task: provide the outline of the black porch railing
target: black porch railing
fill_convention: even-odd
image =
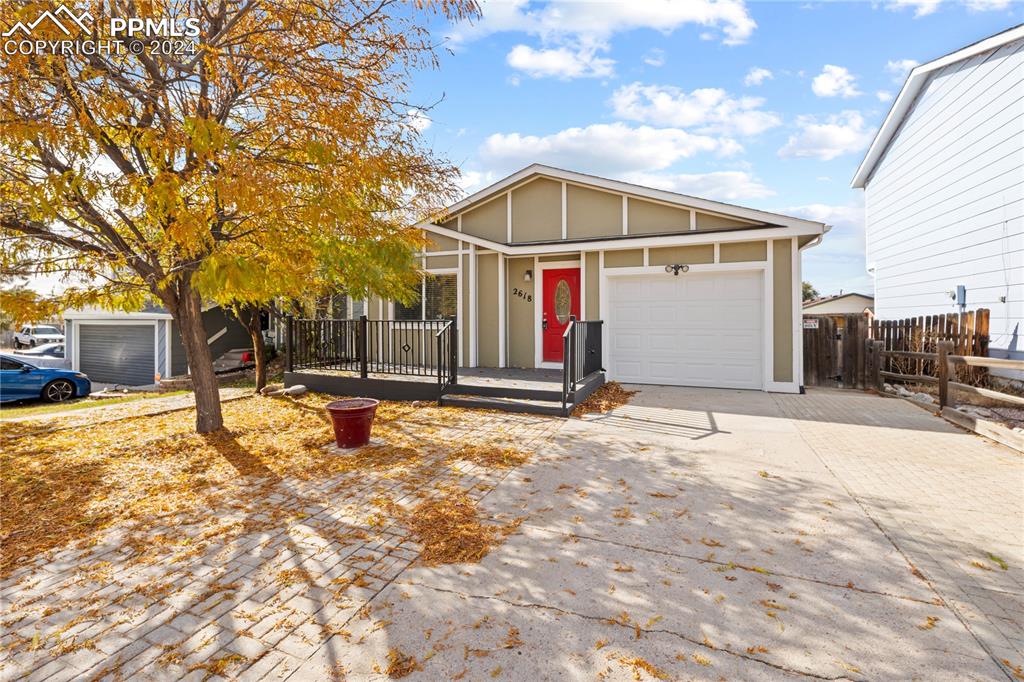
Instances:
[[[603,321],[581,321],[572,316],[563,336],[563,372],[562,405],[563,413],[567,413],[567,406],[570,396],[574,394],[578,386],[596,372],[602,371],[602,329]]]
[[[457,382],[457,326],[455,320],[370,320],[363,316],[358,319],[287,319],[286,368],[288,372],[306,369],[332,370],[357,372],[365,379],[370,373],[415,376],[436,376],[440,389]]]

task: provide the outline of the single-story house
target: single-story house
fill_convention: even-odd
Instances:
[[[837,295],[822,297],[803,303],[803,314],[814,315],[836,315],[861,314],[874,311],[874,296],[851,292]]]
[[[180,333],[170,313],[164,307],[151,305],[138,312],[125,312],[94,309],[64,311],[66,347],[72,370],[84,372],[95,382],[135,386],[153,385],[161,378],[188,374],[188,364]],[[202,312],[211,353],[215,359],[229,349],[252,347],[248,330],[228,311],[217,305]]]
[[[450,206],[442,221],[419,224],[430,244],[421,255],[425,276],[420,300],[411,306],[372,297],[365,305],[370,320],[412,320],[456,317],[459,326],[458,363],[466,367],[562,368],[562,335],[572,315],[581,320],[603,320],[602,365],[609,379],[634,383],[738,388],[797,393],[802,385],[801,302],[801,252],[818,243],[829,227],[818,222],[534,164]]]

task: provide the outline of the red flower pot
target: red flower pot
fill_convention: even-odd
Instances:
[[[325,406],[332,420],[336,443],[339,448],[351,448],[358,447],[368,444],[376,408],[379,404],[378,400],[366,398],[355,398],[335,401],[329,403]]]

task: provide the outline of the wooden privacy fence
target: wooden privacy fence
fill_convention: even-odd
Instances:
[[[926,356],[938,353],[938,343],[948,340],[952,345],[951,353],[958,356],[987,357],[989,345],[989,309],[980,309],[968,312],[915,317],[898,320],[875,320],[872,325],[870,338],[881,342],[883,350],[926,354],[922,356],[891,354],[883,356],[885,366],[880,369],[891,373],[938,377],[938,366]],[[962,380],[977,383],[983,379],[987,372],[986,366],[976,365],[958,367],[957,374]]]
[[[832,386],[848,388],[860,388],[873,385],[873,378],[865,376],[865,342],[869,339],[879,342],[886,354],[881,357],[882,366],[880,370],[895,375],[938,378],[938,361],[932,359],[938,351],[938,342],[950,341],[953,355],[987,358],[989,335],[989,309],[979,309],[972,312],[913,317],[897,320],[871,320],[862,314],[834,315],[803,315],[804,384],[808,386]],[[956,379],[966,383],[981,383],[985,378],[988,366],[959,364],[955,366]]]
[[[866,377],[870,377],[869,385],[881,393],[884,389],[884,383],[886,379],[916,383],[929,383],[938,385],[940,409],[951,404],[951,391],[960,391],[1024,407],[1024,397],[1009,394],[957,381],[957,368],[1000,368],[1024,371],[1024,361],[954,354],[954,341],[941,340],[936,343],[936,352],[926,352],[895,350],[885,350],[883,341],[867,339],[865,343]],[[892,372],[884,369],[888,361],[902,359],[927,363],[935,368],[937,376]]]

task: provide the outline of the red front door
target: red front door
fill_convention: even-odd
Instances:
[[[575,268],[543,270],[542,332],[543,344],[543,361],[560,363],[563,359],[563,343],[562,336],[572,316],[580,317],[580,268]]]

